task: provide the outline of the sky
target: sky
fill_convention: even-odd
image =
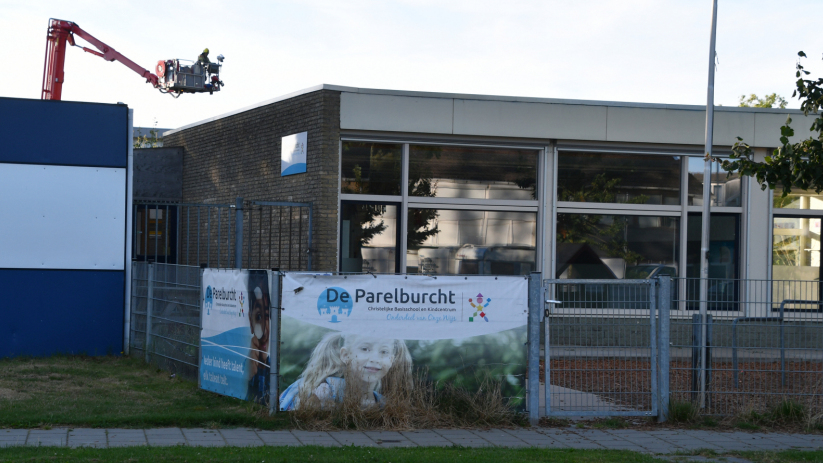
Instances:
[[[5,66],[0,75],[0,97],[40,98],[48,18],[68,20],[152,72],[157,61],[174,58],[195,59],[203,48],[225,56],[221,77],[226,87],[217,94],[182,95],[178,100],[160,93],[123,65],[108,62],[74,47],[67,50],[63,100],[127,104],[134,109],[135,126],[174,128],[322,83],[365,88],[574,99],[706,105],[712,0],[600,0],[554,1],[418,0],[196,1],[0,0],[0,30]],[[789,9],[782,0],[718,0],[716,105],[737,106],[740,95],[777,93],[789,100],[789,108],[800,104],[792,99],[798,50],[810,56],[803,62],[814,77],[823,76],[823,37],[815,19],[823,16],[823,0],[794,0]]]

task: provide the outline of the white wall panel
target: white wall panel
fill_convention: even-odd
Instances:
[[[124,258],[126,210],[126,168],[108,168],[11,164],[0,164],[0,268],[124,270]]]
[[[453,100],[449,98],[426,98],[399,96],[349,93],[343,92],[341,96],[340,111],[341,129],[410,132],[452,134]]]

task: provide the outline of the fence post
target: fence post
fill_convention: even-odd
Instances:
[[[529,307],[528,324],[528,408],[530,425],[535,426],[539,423],[539,378],[540,342],[540,309],[542,305],[540,296],[541,280],[541,274],[537,272],[529,274],[528,291],[528,301]]]
[[[270,295],[271,302],[270,313],[270,329],[269,352],[270,373],[269,384],[269,415],[275,413],[279,408],[279,360],[280,326],[280,306],[281,298],[280,289],[281,283],[279,270],[271,272]]]
[[[235,229],[235,263],[234,267],[238,269],[242,268],[242,258],[243,236],[243,197],[237,197],[235,207],[236,222]]]
[[[148,364],[150,361],[150,353],[151,329],[151,318],[153,310],[153,292],[154,288],[155,266],[153,262],[149,262],[148,265],[147,290],[146,322],[146,336],[144,348],[145,360]]]
[[[660,290],[658,301],[658,307],[659,321],[658,325],[659,333],[658,339],[659,345],[658,353],[659,357],[658,365],[659,369],[658,388],[659,386],[658,401],[658,422],[664,422],[668,419],[670,392],[670,312],[672,301],[671,293],[672,281],[669,276],[659,276]]]

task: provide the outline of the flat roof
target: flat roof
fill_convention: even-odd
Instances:
[[[282,95],[212,117],[163,132],[164,136],[228,117],[302,95],[322,90],[338,91],[348,93],[425,98],[515,102],[571,105],[658,109],[672,109],[705,112],[705,105],[688,105],[595,100],[587,100],[510,96],[412,91],[362,88],[324,84],[320,84]],[[715,106],[715,112],[741,112],[791,114],[803,114],[801,110],[794,109]]]

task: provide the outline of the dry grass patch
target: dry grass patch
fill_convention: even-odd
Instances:
[[[503,395],[500,380],[486,376],[482,379],[480,388],[476,391],[468,391],[452,384],[438,385],[426,380],[425,372],[418,372],[410,386],[390,379],[384,383],[389,386],[382,391],[384,400],[381,404],[363,405],[363,397],[372,393],[347,380],[342,399],[322,402],[317,396],[312,395],[309,400],[290,413],[294,426],[300,429],[311,430],[355,429],[360,430],[405,430],[453,427],[514,427],[523,424],[523,416],[512,407]]]

